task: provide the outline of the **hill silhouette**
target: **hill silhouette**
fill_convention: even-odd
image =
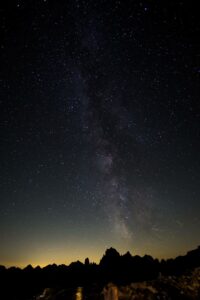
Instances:
[[[161,260],[155,259],[148,255],[141,257],[137,255],[133,257],[128,251],[125,255],[120,255],[117,250],[113,248],[107,249],[105,253],[101,259],[99,264],[91,263],[87,257],[84,263],[79,261],[73,262],[69,265],[59,265],[53,264],[42,268],[38,266],[34,268],[30,265],[29,265],[23,269],[16,267],[7,268],[0,265],[1,298],[4,299],[14,300],[21,299],[32,299],[33,295],[39,294],[43,290],[48,287],[56,289],[67,288],[70,296],[72,296],[73,290],[80,285],[86,289],[90,289],[95,286],[97,290],[101,291],[104,286],[109,282],[112,282],[118,285],[127,285],[131,283],[151,280],[155,280],[161,276],[182,276],[200,266],[200,245],[198,248],[188,252],[185,256],[179,256],[174,259]]]

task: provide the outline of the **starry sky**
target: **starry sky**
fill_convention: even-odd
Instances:
[[[108,247],[114,247],[122,254],[129,250],[133,254],[148,254],[158,258],[174,257],[200,245],[200,155],[200,114],[199,99],[200,55],[198,9],[188,1],[144,0],[126,1],[114,0],[58,0],[18,0],[10,2],[1,0],[0,7],[0,214],[0,264],[22,266],[29,264],[43,266],[50,263],[69,263],[78,259],[82,261],[87,257],[97,263]]]

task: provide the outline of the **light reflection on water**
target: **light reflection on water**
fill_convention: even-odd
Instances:
[[[82,287],[78,287],[76,291],[75,298],[77,300],[82,300],[83,296],[83,288]]]
[[[66,296],[66,299],[75,300],[83,300],[83,287],[78,287],[74,290],[76,291],[64,290],[56,290],[52,288],[45,288],[42,293],[38,296],[37,296],[32,299],[41,300],[49,300],[54,299],[54,300],[58,298],[59,299],[64,299]]]
[[[26,299],[29,300],[119,300],[111,296],[110,298],[111,294],[113,295],[112,291],[109,290],[113,288],[113,284],[109,284],[106,288],[102,290],[99,286],[95,285],[90,286],[61,288],[60,287],[54,288],[45,288],[40,294],[40,295],[35,296],[31,299]]]

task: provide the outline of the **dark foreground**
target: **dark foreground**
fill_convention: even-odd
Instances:
[[[81,300],[104,300],[102,299],[109,300],[140,300],[144,299],[151,300],[158,299],[162,300],[195,299],[200,299],[200,268],[197,268],[189,274],[180,276],[161,276],[156,280],[133,283],[125,286],[117,286],[110,283],[106,286],[100,291],[97,286],[90,289],[86,289],[79,287],[73,291],[69,289],[55,289],[47,288],[39,295],[34,296],[32,299],[39,300],[64,300],[68,299]]]

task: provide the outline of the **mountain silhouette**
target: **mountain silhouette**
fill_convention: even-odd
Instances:
[[[101,259],[99,264],[90,263],[89,258],[85,259],[85,263],[79,262],[81,261],[72,262],[69,266],[52,264],[42,268],[38,266],[34,268],[30,265],[29,265],[23,269],[16,267],[7,268],[3,266],[0,266],[0,278],[2,299],[7,299],[11,300],[18,299],[32,299],[33,295],[40,293],[44,288],[49,287],[58,289],[63,288],[68,288],[69,295],[77,286],[82,286],[89,289],[92,287],[97,286],[100,292],[108,282],[112,282],[117,285],[123,285],[150,280],[155,280],[163,276],[182,276],[200,267],[200,246],[199,248],[189,251],[185,256],[179,256],[174,259],[161,260],[155,259],[148,255],[142,257],[137,255],[133,256],[128,252],[121,256],[116,249],[112,248],[107,249],[105,253]]]

